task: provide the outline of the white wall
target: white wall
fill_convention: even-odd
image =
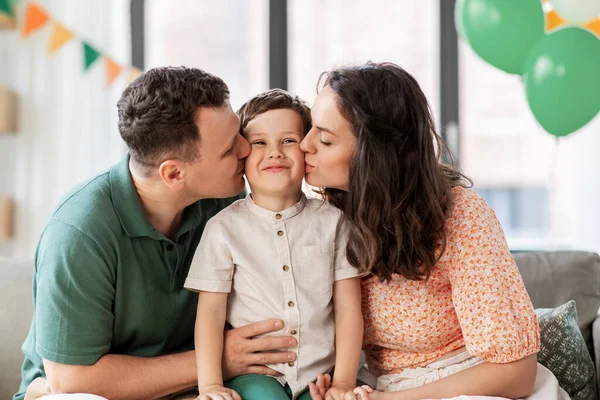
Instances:
[[[104,62],[100,58],[87,73],[83,73],[83,59],[80,40],[74,39],[50,57],[47,52],[51,29],[50,23],[27,39],[22,39],[17,32],[0,31],[0,83],[13,89],[20,98],[19,132],[14,135],[0,135],[0,192],[12,196],[16,201],[16,236],[11,242],[0,242],[0,256],[10,256],[18,258],[31,258],[40,233],[51,211],[61,196],[73,185],[107,168],[123,156],[125,148],[117,132],[116,102],[129,81],[129,75],[125,72],[117,79],[111,88],[107,89]],[[78,0],[37,0],[39,4],[53,17],[121,64],[130,62],[129,0],[82,1]],[[21,27],[23,11],[20,7],[17,11]]]

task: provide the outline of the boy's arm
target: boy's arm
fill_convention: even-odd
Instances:
[[[198,383],[199,390],[201,393],[203,388],[214,385],[223,386],[223,376],[221,367],[223,350],[223,332],[225,324],[227,300],[228,293],[217,293],[201,291],[199,295],[196,321],[195,326],[195,343]]]
[[[348,279],[339,280],[334,283],[334,291],[333,295],[336,331],[336,358],[335,371],[332,389],[337,387],[352,390],[356,385],[357,372],[362,345],[363,333],[363,321],[361,309],[361,297],[360,278],[356,277]]]

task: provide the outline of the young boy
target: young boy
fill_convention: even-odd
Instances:
[[[246,160],[245,172],[251,191],[250,195],[226,208],[208,222],[190,268],[185,287],[199,292],[195,337],[200,399],[241,399],[248,400],[311,399],[306,387],[320,375],[327,373],[336,365],[332,386],[326,398],[342,399],[355,388],[362,340],[363,323],[361,314],[359,272],[346,261],[346,228],[340,211],[319,199],[307,199],[301,190],[305,169],[304,154],[298,145],[311,127],[310,111],[306,103],[282,90],[274,89],[252,98],[239,111],[242,133],[251,145],[251,153]],[[221,369],[223,330],[226,321],[234,327],[268,319],[281,319],[284,323],[283,332],[296,338],[296,360],[287,364],[268,365],[282,375],[276,378],[259,375],[243,375],[224,384]]]

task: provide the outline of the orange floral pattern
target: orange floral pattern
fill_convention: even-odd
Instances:
[[[390,282],[384,284],[372,275],[362,281],[362,304],[365,326],[363,343],[370,369],[378,375],[400,373],[403,369],[424,366],[465,345],[471,355],[480,357],[485,361],[495,363],[509,363],[539,351],[540,345],[538,321],[517,266],[509,251],[502,228],[493,210],[472,190],[456,187],[453,191],[453,207],[447,223],[447,246],[428,281],[412,281],[396,274]]]

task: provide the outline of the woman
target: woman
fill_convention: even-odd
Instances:
[[[389,63],[368,63],[362,66],[341,68],[328,73],[312,109],[313,127],[300,145],[306,154],[306,181],[313,186],[320,187],[326,200],[343,210],[351,226],[346,256],[354,266],[372,273],[362,280],[363,311],[365,322],[364,346],[370,373],[376,376],[369,386],[358,387],[355,392],[363,399],[405,399],[446,398],[463,395],[512,398],[568,399],[551,373],[536,362],[539,349],[539,328],[534,310],[495,214],[475,192],[469,189],[470,182],[453,167],[439,162],[443,142],[436,134],[427,101],[415,79],[400,67]],[[319,398],[319,387],[311,386],[313,398]],[[319,379],[321,392],[328,380]]]

